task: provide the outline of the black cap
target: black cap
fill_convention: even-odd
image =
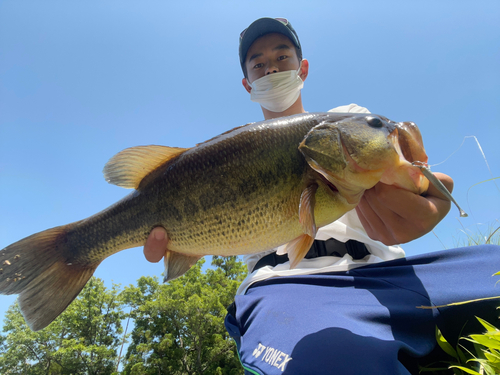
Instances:
[[[290,39],[297,49],[298,59],[302,60],[302,52],[300,43],[297,34],[289,21],[284,18],[269,18],[261,18],[255,21],[246,29],[240,34],[239,54],[240,62],[243,72],[245,72],[244,65],[248,50],[255,40],[264,35],[271,33],[279,33],[284,35]]]

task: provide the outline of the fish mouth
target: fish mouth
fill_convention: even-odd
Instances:
[[[419,130],[415,123],[411,122],[400,122],[396,124],[395,129],[389,134],[388,139],[392,144],[394,148],[402,160],[404,160],[410,163],[417,162],[426,163],[428,158],[426,154],[421,135]]]
[[[395,128],[388,136],[388,140],[392,145],[399,159],[395,166],[390,170],[385,172],[380,181],[388,185],[393,185],[399,188],[413,192],[420,195],[426,192],[429,185],[429,181],[423,174],[418,166],[427,166],[428,158],[423,144],[422,137],[418,128],[413,122],[401,122],[396,124]]]

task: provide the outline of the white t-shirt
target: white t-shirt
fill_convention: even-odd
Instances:
[[[365,244],[370,254],[364,258],[359,260],[355,260],[347,253],[343,257],[327,256],[309,259],[304,259],[291,271],[288,262],[274,266],[276,267],[268,266],[262,267],[248,275],[239,287],[237,294],[244,294],[250,285],[256,282],[264,280],[271,277],[301,275],[332,272],[344,271],[369,264],[405,257],[404,250],[399,246],[387,246],[380,242],[373,240],[368,236],[361,223],[355,210],[351,210],[334,222],[321,228],[317,232],[316,239],[321,240],[327,240],[334,237],[337,241],[346,242],[351,239],[356,240]],[[261,258],[277,250],[278,249],[273,249],[260,253],[244,255],[244,260],[250,272]],[[328,112],[351,113],[370,113],[367,109],[354,104],[333,108]]]

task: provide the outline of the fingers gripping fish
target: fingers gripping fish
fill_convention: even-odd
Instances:
[[[250,124],[232,130],[189,149],[158,146],[143,146],[127,149],[114,156],[104,168],[105,179],[110,183],[135,190],[119,202],[86,219],[37,233],[0,250],[0,294],[19,294],[19,304],[27,322],[33,330],[42,329],[55,319],[76,297],[103,259],[126,248],[143,246],[152,228],[162,225],[168,233],[169,245],[165,258],[165,281],[183,275],[197,260],[206,255],[228,256],[259,252],[285,244],[293,268],[301,261],[309,249],[319,228],[334,221],[356,206],[364,192],[380,181],[398,186],[419,194],[427,190],[428,182],[419,169],[410,163],[415,160],[428,162],[417,126],[406,123],[395,123],[381,116],[359,114],[311,113]]]

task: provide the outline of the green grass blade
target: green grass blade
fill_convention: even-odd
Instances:
[[[492,338],[491,336],[483,335],[470,335],[471,340],[470,341],[477,343],[484,346],[488,348],[496,349],[500,349],[500,337],[496,338]]]
[[[459,369],[464,372],[468,374],[477,375],[483,375],[471,369],[461,366],[450,366],[450,369],[453,368]]]
[[[436,339],[438,344],[444,352],[456,359],[458,360],[459,359],[457,353],[453,347],[449,344],[442,334],[438,327],[436,325],[436,333],[435,331]]]
[[[500,330],[499,330],[494,326],[483,319],[476,317],[476,318],[483,326],[489,332],[493,333],[500,334]]]

